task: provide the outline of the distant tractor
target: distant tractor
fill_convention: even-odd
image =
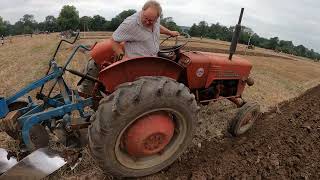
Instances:
[[[190,144],[194,134],[197,121],[197,113],[199,109],[199,103],[205,105],[212,101],[227,99],[235,103],[241,109],[229,126],[228,131],[235,136],[241,135],[250,128],[259,115],[259,105],[242,100],[242,94],[246,85],[254,85],[253,79],[249,77],[252,66],[249,61],[239,57],[233,57],[241,29],[242,9],[230,49],[230,55],[195,51],[182,51],[187,42],[163,49],[159,53],[159,57],[141,57],[114,61],[114,54],[109,40],[97,44],[90,49],[81,45],[77,47],[67,61],[65,65],[61,67],[56,64],[55,57],[60,46],[64,40],[61,41],[53,57],[50,61],[50,67],[46,76],[23,89],[13,96],[0,99],[0,117],[5,118],[0,121],[0,128],[16,139],[21,141],[20,148],[27,153],[39,148],[48,146],[49,137],[48,133],[54,134],[66,147],[84,147],[87,136],[80,131],[88,126],[88,144],[90,153],[102,169],[106,172],[118,177],[136,177],[145,176],[159,171],[171,164],[179,157]],[[97,78],[92,76],[90,70],[86,74],[67,68],[78,49],[90,50],[94,62],[101,67]],[[63,78],[66,71],[81,77],[80,84],[86,79],[94,82],[92,87],[87,87],[86,93],[76,91],[69,88]],[[26,101],[17,100],[21,96],[41,86],[40,92],[36,95],[38,100],[42,100],[43,104],[38,104],[30,99]],[[30,158],[50,157],[47,151],[42,149],[41,153],[35,152],[21,160],[29,167],[34,167],[31,163]],[[72,151],[68,148],[63,152],[63,157],[73,165],[77,165],[78,151]],[[63,165],[52,160],[47,162],[46,169],[39,177],[43,177],[52,172]],[[18,163],[2,175],[6,178],[19,172],[15,166],[27,168],[22,163]],[[43,87],[49,80],[54,80],[54,85],[46,96],[43,91]],[[57,83],[60,88],[60,94],[51,97],[52,90]],[[82,121],[74,121],[71,112],[79,112]],[[45,167],[37,167],[39,171]],[[92,110],[87,111],[87,107]]]
[[[255,48],[255,46],[253,45],[248,45],[248,47],[246,48],[254,50]]]

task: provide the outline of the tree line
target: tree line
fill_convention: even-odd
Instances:
[[[51,15],[46,16],[44,22],[36,22],[33,15],[29,14],[25,14],[20,20],[13,24],[0,18],[0,34],[5,36],[10,35],[28,34],[42,31],[57,32],[68,30],[95,31],[114,31],[122,23],[124,19],[136,12],[136,10],[131,9],[123,11],[110,20],[107,20],[103,17],[99,15],[79,17],[79,12],[74,6],[66,5],[61,10],[57,18]],[[309,58],[316,60],[320,60],[320,54],[311,49],[310,50],[302,45],[295,46],[291,41],[280,40],[278,37],[267,38],[261,37],[248,27],[243,26],[238,43],[246,44],[250,43],[251,45],[286,53]],[[233,26],[228,27],[218,23],[209,25],[206,21],[202,21],[197,24],[193,24],[191,28],[181,28],[174,22],[172,17],[165,17],[161,16],[161,24],[169,29],[179,31],[187,31],[192,36],[223,40],[224,41],[231,41],[233,32],[235,27]]]
[[[242,26],[242,30],[239,39],[239,43],[252,45],[257,46],[262,48],[274,50],[278,52],[283,52],[289,54],[293,54],[297,56],[307,57],[311,59],[318,60],[320,59],[320,54],[314,51],[313,49],[309,49],[302,45],[295,46],[292,41],[281,40],[277,37],[273,37],[268,39],[263,37],[261,37],[248,27]],[[232,36],[235,28],[234,26],[227,27],[219,24],[219,23],[208,25],[208,22],[202,21],[197,24],[193,24],[188,33],[192,36],[209,38],[213,39],[217,39],[230,42],[232,40]]]
[[[109,21],[100,15],[96,15],[92,17],[88,16],[79,17],[79,13],[74,6],[65,5],[61,10],[57,18],[52,15],[46,16],[44,21],[39,23],[35,21],[34,15],[29,14],[25,14],[20,20],[13,24],[8,21],[4,21],[2,17],[0,17],[0,35],[12,35],[29,34],[38,32],[42,31],[55,32],[70,30],[93,31],[114,31],[122,22],[125,18],[135,13],[137,11],[130,9],[122,12],[113,18]]]

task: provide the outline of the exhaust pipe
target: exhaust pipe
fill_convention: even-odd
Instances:
[[[240,35],[241,29],[241,23],[244,10],[244,8],[241,8],[241,12],[239,18],[238,24],[235,26],[235,30],[233,35],[231,44],[229,52],[229,60],[233,60],[232,59],[233,54],[235,54],[237,46],[238,40]]]

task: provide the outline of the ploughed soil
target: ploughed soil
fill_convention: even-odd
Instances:
[[[271,111],[262,115],[257,121],[253,128],[240,137],[235,138],[226,134],[223,136],[204,141],[200,144],[191,148],[178,160],[172,165],[160,173],[154,176],[155,179],[250,179],[320,179],[320,85],[309,90],[300,96],[287,102],[281,103],[278,107]]]

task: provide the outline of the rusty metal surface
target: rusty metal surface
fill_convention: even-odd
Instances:
[[[12,103],[9,105],[8,106],[8,107],[10,111],[14,111],[28,106],[28,102],[26,101],[20,100],[22,101],[17,101]]]
[[[46,130],[45,127],[39,124],[36,124],[31,128],[29,133],[30,139],[33,145],[36,149],[48,146],[49,142],[49,135]]]
[[[17,179],[32,180],[42,179],[43,178],[57,170],[61,167],[66,164],[65,160],[61,157],[58,154],[58,153],[48,149],[49,148],[42,148],[35,151],[20,161],[2,175],[0,176],[0,180],[4,180],[8,179],[13,180]]]
[[[76,130],[81,129],[88,128],[88,126],[92,123],[88,122],[84,122],[86,123],[72,124],[70,126],[72,130]]]
[[[6,132],[8,135],[15,139],[18,137],[18,133],[17,132],[19,128],[18,125],[19,127],[18,123],[17,118],[19,118],[21,114],[17,109],[16,111],[12,111],[8,113],[6,117],[0,120],[0,131]]]

